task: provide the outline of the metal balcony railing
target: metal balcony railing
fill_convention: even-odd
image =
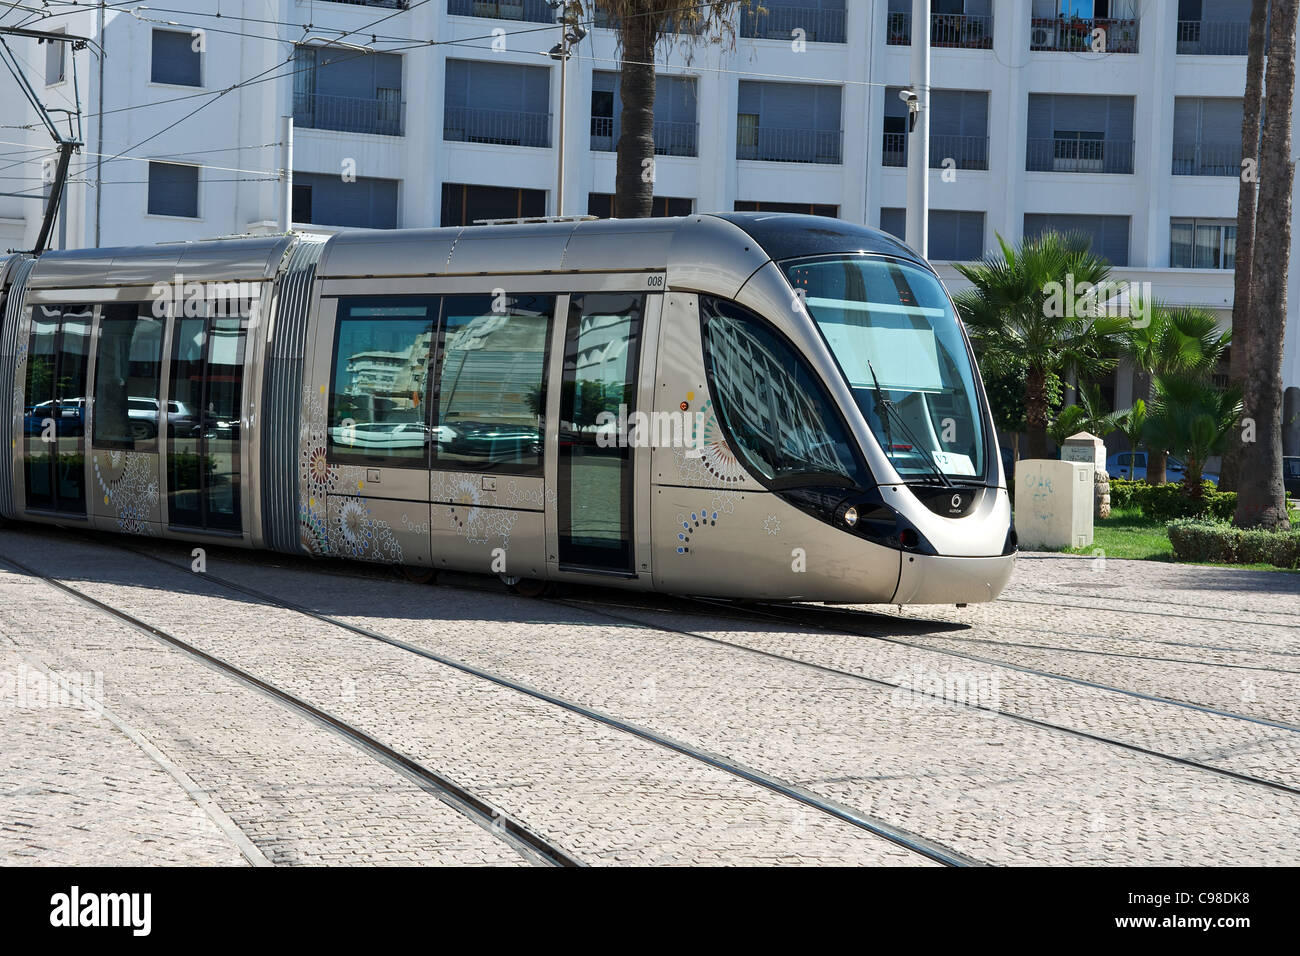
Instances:
[[[1055,19],[1045,18],[1031,18],[1030,49],[1036,51],[1092,52],[1095,30],[1100,29],[1104,31],[1104,53],[1135,54],[1139,52],[1138,35],[1138,21],[1134,19],[1060,17]]]
[[[519,111],[447,107],[444,112],[444,140],[451,141],[548,148],[551,144],[551,114]]]
[[[393,99],[350,97],[325,94],[294,93],[294,122],[297,127],[394,136],[401,136],[404,132],[404,102]]]
[[[1208,146],[1200,144],[1175,144],[1173,148],[1172,175],[1238,177],[1242,171],[1241,163],[1242,157],[1240,145],[1222,146]]]
[[[660,155],[694,157],[698,155],[698,124],[682,122],[657,122],[653,125],[654,153]],[[592,117],[591,122],[591,139],[590,148],[594,151],[615,151],[622,128],[615,117]]]
[[[989,138],[953,135],[932,135],[930,141],[929,168],[944,168],[944,159],[954,159],[957,169],[970,170],[988,170]],[[907,163],[907,133],[885,133],[883,137],[882,164],[888,167],[905,167]]]
[[[758,13],[758,5],[741,9],[741,37],[791,40],[796,29],[803,29],[806,41],[815,42],[846,43],[846,11],[842,9],[823,9],[801,5],[764,2],[761,8],[767,12]]]
[[[737,159],[776,162],[810,163],[842,165],[842,131],[822,131],[791,128],[743,127],[737,130]]]
[[[409,0],[330,0],[334,2],[351,5],[359,5],[393,9],[406,9],[409,5]]]
[[[1048,139],[1029,139],[1027,143],[1027,155],[1026,170],[1033,171],[1084,173],[1127,174],[1133,173],[1134,142],[1130,141],[1076,137],[1060,137]]]
[[[1177,21],[1177,53],[1191,55],[1246,55],[1248,51],[1249,21],[1203,21],[1199,20],[1181,21]]]
[[[956,14],[931,14],[931,45],[935,47],[978,49],[993,49],[993,17]],[[911,12],[889,12],[887,24],[887,45],[911,45]]]
[[[544,23],[551,23],[555,21],[555,9],[545,0],[448,0],[448,14],[453,15]]]

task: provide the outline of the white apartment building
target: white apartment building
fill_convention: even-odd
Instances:
[[[517,216],[611,214],[619,108],[615,33],[595,22],[568,62],[564,111],[564,209],[557,208],[561,65],[546,54],[561,38],[547,0],[160,0],[165,6],[85,8],[53,0],[46,18],[12,7],[0,22],[91,37],[106,55],[14,37],[7,41],[48,106],[82,112],[85,147],[77,159],[54,247],[109,246],[275,230],[281,195],[279,117],[294,116],[293,220],[301,228],[425,227]],[[1052,228],[1087,231],[1122,279],[1146,283],[1166,302],[1207,306],[1229,321],[1249,0],[933,0],[930,255],[954,288],[961,284],[949,262],[977,258],[997,243]],[[655,214],[741,210],[791,210],[833,215],[903,233],[908,111],[897,90],[909,84],[911,0],[762,0],[767,13],[738,17],[735,48],[679,40],[661,47],[656,112]],[[43,211],[41,175],[52,143],[31,112],[6,74],[0,78],[0,245],[30,249]],[[1300,268],[1292,268],[1284,368],[1288,455],[1300,452]],[[1107,397],[1115,408],[1128,407],[1133,377],[1121,371]],[[1093,29],[1106,32],[1106,53],[1091,52]]]

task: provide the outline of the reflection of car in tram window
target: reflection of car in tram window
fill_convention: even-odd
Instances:
[[[85,398],[71,398],[60,400],[57,414],[54,400],[48,400],[30,407],[25,416],[24,423],[25,433],[29,435],[42,435],[47,418],[57,421],[57,435],[64,437],[81,434],[84,430],[85,410]]]
[[[483,462],[499,462],[514,461],[524,457],[540,455],[542,448],[542,438],[539,428],[512,424],[484,422],[468,422],[457,420],[450,427],[444,426],[449,435],[439,439],[439,452],[449,456],[466,455]]]
[[[362,448],[421,448],[428,442],[431,430],[422,424],[409,422],[368,422],[347,426],[337,426],[331,429],[333,441],[340,445]]]

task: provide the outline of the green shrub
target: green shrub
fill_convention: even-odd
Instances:
[[[1144,481],[1130,481],[1112,478],[1110,482],[1112,508],[1120,509],[1137,508],[1150,520],[1166,522],[1179,518],[1206,517],[1229,521],[1236,512],[1236,492],[1219,492],[1208,482],[1204,483],[1202,501],[1196,502],[1187,497],[1180,482],[1152,487]]]
[[[1300,568],[1300,528],[1274,532],[1260,529],[1239,529],[1224,521],[1214,521],[1179,518],[1167,523],[1167,532],[1177,560],[1237,564],[1269,564],[1283,568]]]

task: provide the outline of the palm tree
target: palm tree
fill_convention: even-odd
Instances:
[[[1233,386],[1220,390],[1207,380],[1195,375],[1173,375],[1156,378],[1156,397],[1150,424],[1170,450],[1177,451],[1182,457],[1187,469],[1182,483],[1184,492],[1189,498],[1198,499],[1203,495],[1202,477],[1204,466],[1209,457],[1223,452],[1230,440],[1241,412],[1240,390]]]
[[[1136,454],[1146,428],[1147,416],[1147,407],[1145,401],[1139,398],[1134,400],[1133,405],[1125,412],[1120,414],[1118,421],[1118,426],[1128,440],[1130,445],[1129,481],[1133,480]]]
[[[1092,253],[1088,237],[1050,232],[1023,241],[1014,249],[999,235],[1000,256],[990,256],[977,263],[956,265],[958,270],[974,287],[957,295],[955,302],[976,344],[983,365],[994,374],[1009,367],[1025,369],[1025,414],[1029,458],[1043,458],[1047,456],[1048,377],[1073,372],[1084,378],[1097,377],[1115,367],[1109,353],[1129,319],[1097,315],[1090,301],[1076,302],[1068,292],[1094,287],[1108,280],[1110,265],[1105,259]]]
[[[736,30],[735,6],[750,6],[751,0],[721,0],[707,3],[696,0],[565,0],[565,14],[574,22],[591,19],[596,10],[605,13],[617,31],[620,53],[621,132],[617,146],[615,197],[615,214],[621,218],[648,218],[653,211],[654,159],[655,50],[662,38],[678,35],[678,48],[689,57],[695,43],[702,42],[734,45]]]
[[[1119,428],[1119,415],[1106,409],[1098,384],[1091,384],[1079,388],[1079,404],[1067,406],[1061,410],[1053,424],[1048,429],[1049,434],[1058,445],[1063,445],[1067,438],[1081,431],[1103,438]]]
[[[1153,377],[1187,375],[1208,379],[1222,359],[1232,339],[1232,332],[1220,332],[1218,321],[1212,313],[1199,307],[1171,307],[1158,302],[1136,302],[1136,310],[1149,320],[1145,323],[1130,325],[1121,342],[1121,349],[1143,373]],[[1169,449],[1163,442],[1163,433],[1158,430],[1148,437],[1147,481],[1151,484],[1163,484],[1166,480],[1166,460]],[[1154,399],[1153,382],[1147,396]]]
[[[1254,252],[1257,187],[1257,176],[1247,176],[1244,171],[1239,178],[1234,269],[1233,329],[1236,333],[1236,345],[1230,357],[1230,382],[1244,388],[1247,343],[1249,339],[1250,293]],[[1250,17],[1242,125],[1242,159],[1258,165],[1269,0],[1253,0]],[[1225,451],[1219,484],[1221,490],[1236,490],[1243,449],[1242,442],[1231,442]]]
[[[1282,474],[1282,391],[1281,366],[1286,323],[1294,166],[1292,155],[1292,113],[1294,98],[1297,15],[1300,11],[1299,0],[1272,0],[1269,44],[1265,80],[1267,121],[1261,139],[1255,240],[1247,322],[1244,385],[1244,414],[1254,420],[1255,441],[1242,447],[1235,523],[1240,527],[1286,528],[1289,524]]]

